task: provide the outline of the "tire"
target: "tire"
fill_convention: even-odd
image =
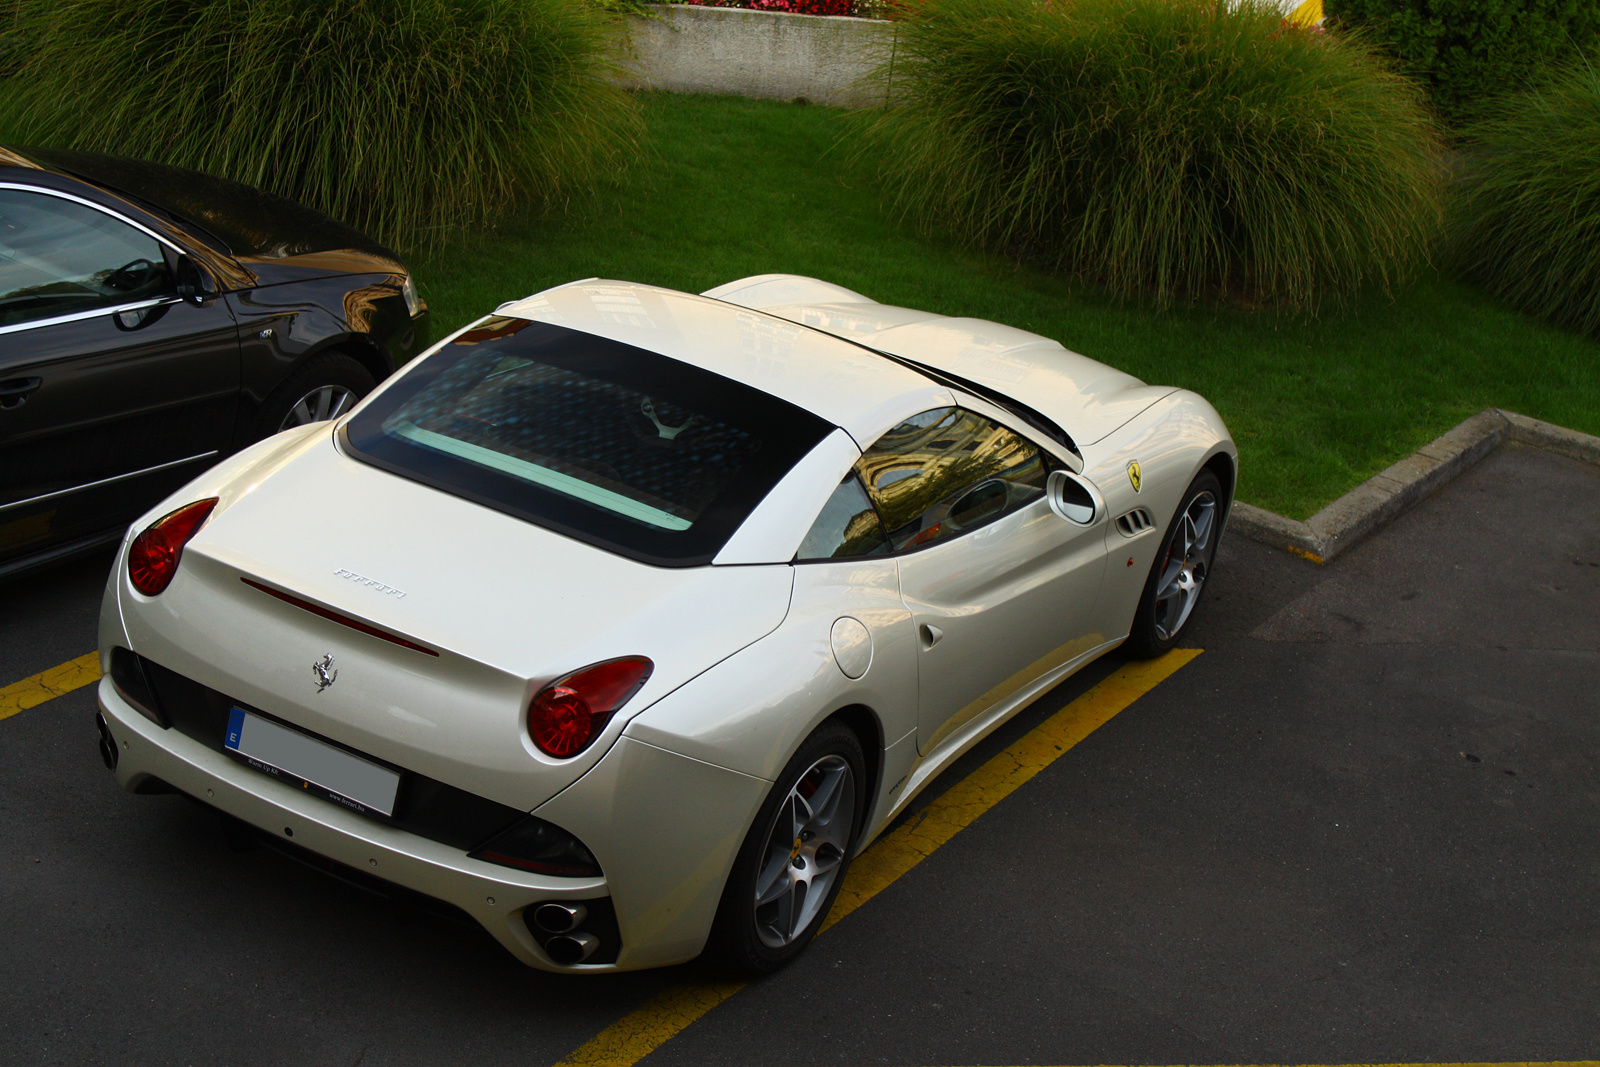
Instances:
[[[1224,501],[1220,481],[1212,471],[1202,470],[1193,480],[1182,498],[1152,565],[1137,608],[1126,649],[1135,658],[1155,658],[1177,645],[1193,618],[1209,577],[1218,544],[1224,512]]]
[[[354,357],[334,351],[314,357],[293,373],[271,393],[258,414],[252,440],[258,440],[289,428],[342,415],[375,388],[376,383],[370,372]]]
[[[759,811],[737,855],[727,881],[705,955],[721,968],[746,977],[771,973],[788,963],[806,947],[826,918],[846,874],[866,804],[867,781],[862,747],[855,733],[838,721],[829,721],[809,736],[785,767]]]

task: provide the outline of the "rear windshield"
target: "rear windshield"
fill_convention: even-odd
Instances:
[[[833,428],[822,419],[758,390],[662,355],[556,325],[498,316],[487,320],[406,372],[347,425],[345,442],[352,453],[374,465],[645,562],[676,567],[707,563],[778,480]]]

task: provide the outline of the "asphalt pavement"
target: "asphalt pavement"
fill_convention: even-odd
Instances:
[[[650,1054],[644,1064],[1297,1064],[1594,1060],[1600,1053],[1600,467],[1509,445],[1362,545],[1322,568],[1236,537],[1225,540],[1191,643],[1205,652],[1052,764],[823,936],[786,971],[748,986]],[[698,967],[580,979],[525,970],[483,934],[362,892],[265,851],[233,851],[206,810],[179,798],[124,795],[95,757],[93,688],[83,688],[0,722],[0,1062],[7,1064],[552,1064],[669,984],[705,980]],[[90,651],[105,556],[0,588],[0,687]],[[1113,657],[1057,688],[940,779],[951,784],[1119,666]]]

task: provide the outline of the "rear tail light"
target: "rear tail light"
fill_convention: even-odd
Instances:
[[[130,550],[128,562],[130,580],[138,591],[147,596],[156,596],[166,589],[174,577],[184,547],[195,535],[208,518],[217,503],[217,498],[209,498],[188,505],[166,515],[139,534],[134,540]]]
[[[623,706],[644,684],[653,669],[652,661],[643,657],[625,657],[590,666],[560,679],[537,694],[530,705],[528,719],[530,736],[541,751],[556,758],[568,758],[581,752],[603,728],[610,716]]]

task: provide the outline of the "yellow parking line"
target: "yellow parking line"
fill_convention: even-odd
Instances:
[[[916,817],[879,840],[854,860],[824,927],[824,931],[882,891],[985,812],[1133,702],[1201,653],[1195,649],[1172,651],[1159,659],[1126,665],[1074,700],[1026,735],[928,804]],[[562,1061],[556,1067],[629,1067],[744,987],[743,981],[709,985],[670,986],[638,1009],[614,1023]]]
[[[98,653],[92,652],[30,677],[0,688],[0,721],[6,718],[99,680],[101,676]]]
[[[1166,678],[1200,654],[1200,649],[1175,650],[1158,659],[1129,664],[1102,681],[931,802],[913,819],[878,842],[853,861],[844,884],[822,929],[826,930],[891,884],[989,809]]]
[[[634,1064],[718,1005],[742,989],[748,983],[737,981],[721,984],[677,985],[668,987],[640,1008],[612,1024],[561,1062],[557,1067],[619,1067]]]

